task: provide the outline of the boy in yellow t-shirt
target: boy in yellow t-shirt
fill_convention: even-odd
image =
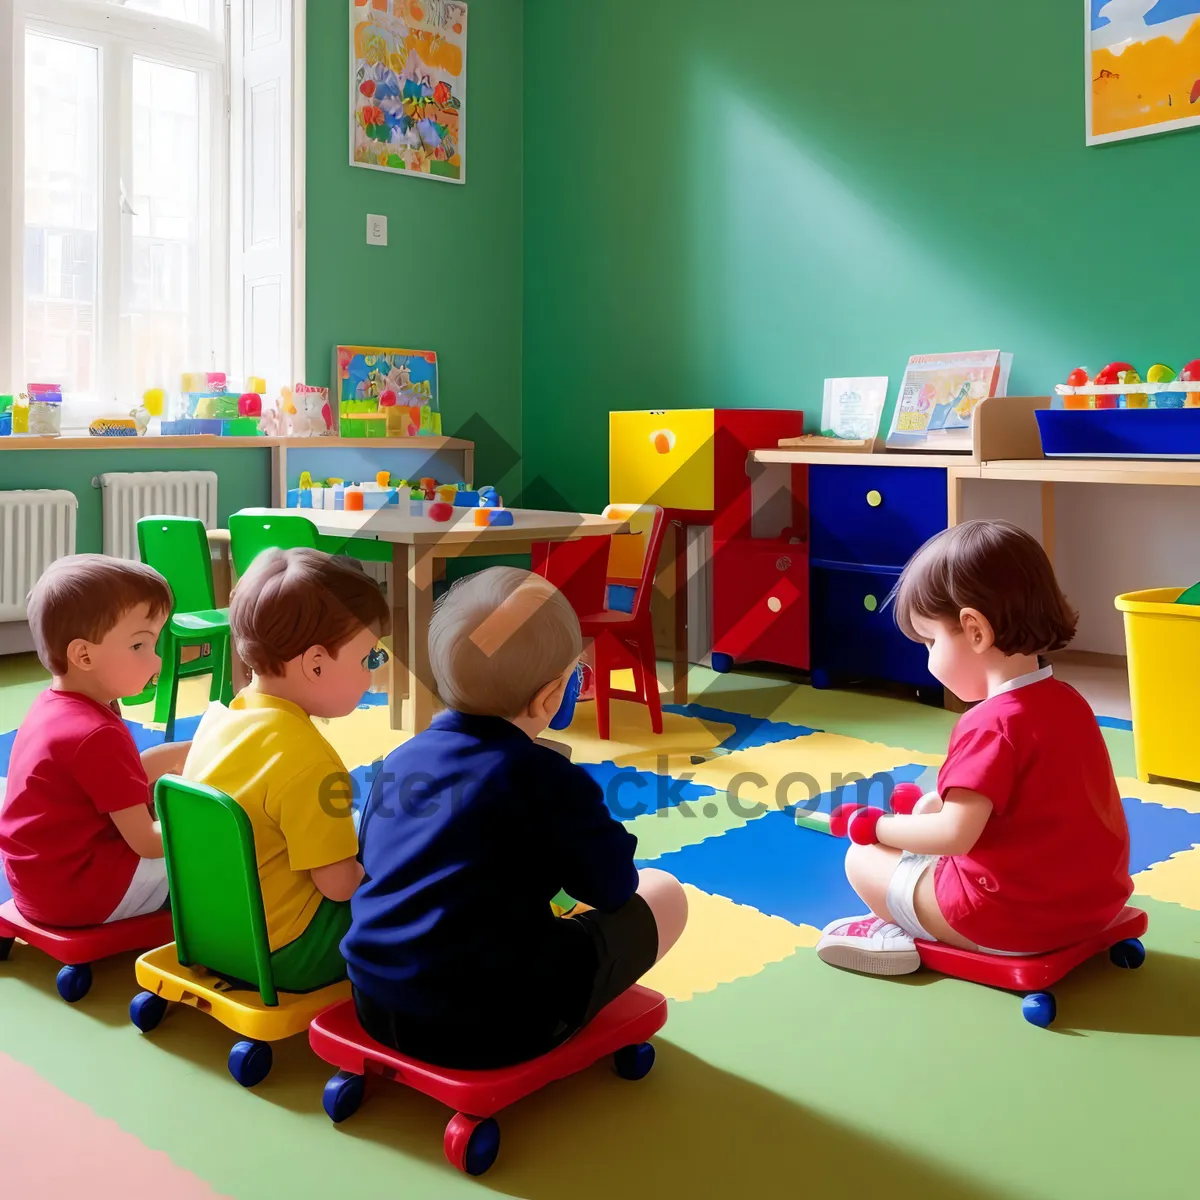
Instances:
[[[311,717],[341,717],[354,709],[369,685],[371,668],[379,665],[378,639],[389,631],[389,612],[380,590],[353,561],[309,549],[269,550],[260,555],[236,586],[230,606],[230,626],[240,657],[254,672],[253,681],[227,707],[213,703],[200,723],[184,768],[184,777],[227,793],[244,809],[251,821],[276,987],[288,991],[311,991],[346,977],[339,943],[350,926],[350,898],[363,876],[351,810],[351,779],[339,756],[313,725]],[[220,973],[221,963],[205,964]]]

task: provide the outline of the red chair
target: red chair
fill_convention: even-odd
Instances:
[[[1126,906],[1107,929],[1090,939],[1051,953],[1028,957],[997,956],[919,940],[915,944],[923,966],[951,977],[1000,989],[1026,993],[1022,1005],[1022,1014],[1027,1021],[1039,1027],[1048,1027],[1056,1018],[1056,1002],[1053,994],[1046,990],[1088,959],[1106,951],[1114,965],[1126,969],[1138,969],[1145,960],[1145,949],[1139,939],[1148,929],[1148,917],[1144,911]]]
[[[91,962],[133,951],[144,951],[174,940],[173,923],[170,911],[162,911],[97,926],[74,928],[43,926],[29,921],[19,913],[14,902],[10,900],[0,906],[0,961],[7,960],[15,940],[19,938],[63,964],[56,977],[56,986],[63,999],[74,1004],[86,995],[92,984]]]
[[[367,1076],[376,1075],[404,1084],[457,1110],[444,1131],[444,1151],[451,1164],[469,1175],[482,1175],[495,1161],[499,1148],[499,1127],[494,1117],[500,1110],[558,1080],[574,1075],[612,1053],[617,1073],[627,1079],[642,1079],[654,1064],[655,1052],[648,1040],[665,1025],[667,1012],[665,996],[636,984],[604,1008],[585,1028],[553,1051],[537,1059],[501,1069],[478,1071],[450,1070],[411,1059],[372,1040],[359,1025],[352,1001],[343,1002],[320,1013],[309,1026],[310,1045],[318,1057],[339,1069],[323,1089],[323,1107],[332,1121],[340,1124],[362,1105]]]
[[[626,521],[631,532],[610,537],[603,593],[598,586],[596,549],[578,549],[578,542],[534,551],[534,569],[563,590],[579,615],[583,637],[595,641],[597,726],[601,739],[610,737],[609,704],[611,698],[633,700],[649,707],[653,732],[661,735],[663,727],[650,603],[665,526],[665,511],[658,506],[612,504],[603,511],[606,518]],[[633,691],[611,689],[611,672],[622,669],[632,669],[636,686]]]

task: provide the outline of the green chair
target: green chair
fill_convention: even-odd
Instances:
[[[177,959],[182,966],[203,964],[226,975],[255,985],[264,1004],[277,1007],[278,999],[271,969],[269,940],[258,873],[252,825],[246,812],[229,796],[208,786],[166,775],[155,784],[155,803],[161,826],[174,923]]]
[[[232,698],[232,675],[228,610],[215,608],[211,558],[204,523],[195,518],[163,515],[140,518],[137,528],[141,560],[163,574],[173,591],[175,606],[159,638],[159,653],[162,661],[155,699],[154,721],[166,723],[166,741],[173,741],[179,678],[211,673],[210,699],[228,703]],[[179,660],[182,648],[208,645],[211,653],[184,664]]]
[[[231,515],[229,519],[232,558],[235,570],[240,578],[260,552],[269,548],[289,549],[299,547],[318,549],[330,554],[344,554],[365,561],[391,563],[392,547],[389,543],[367,538],[322,535],[307,517],[296,514],[282,515],[272,510],[250,508]]]
[[[143,1034],[159,1026],[171,1003],[192,1007],[214,1018],[241,1038],[229,1052],[228,1067],[233,1078],[244,1087],[254,1087],[268,1075],[273,1061],[272,1043],[306,1033],[313,1018],[326,1007],[350,999],[350,984],[344,980],[313,992],[280,994],[275,985],[252,826],[247,813],[230,797],[210,787],[167,775],[156,783],[155,799],[161,826],[176,942],[146,952],[137,959],[134,976],[143,990],[129,1003],[130,1020]]]

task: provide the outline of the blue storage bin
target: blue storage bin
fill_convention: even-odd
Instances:
[[[945,469],[919,467],[835,466],[813,465],[809,467],[810,550],[813,562],[863,564],[902,567],[925,540],[947,527],[947,478]]]
[[[1036,411],[1043,451],[1047,457],[1200,459],[1200,408],[1145,409],[1042,409]]]
[[[928,653],[926,646],[909,640],[897,627],[892,606],[884,604],[898,580],[900,571],[851,566],[836,568],[814,568],[811,573],[812,667],[814,675],[823,674],[827,683],[863,678],[888,680],[923,687],[940,687],[927,669]]]

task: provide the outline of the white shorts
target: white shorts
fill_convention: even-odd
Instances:
[[[886,905],[896,924],[916,940],[934,942],[938,940],[924,928],[915,912],[915,889],[927,870],[938,862],[941,856],[916,854],[904,850],[889,883],[886,894]],[[977,947],[978,951],[985,954],[1012,957],[1030,957],[1024,952],[1003,951]]]
[[[104,923],[108,923],[159,911],[166,904],[169,895],[165,858],[141,858],[124,897]]]

